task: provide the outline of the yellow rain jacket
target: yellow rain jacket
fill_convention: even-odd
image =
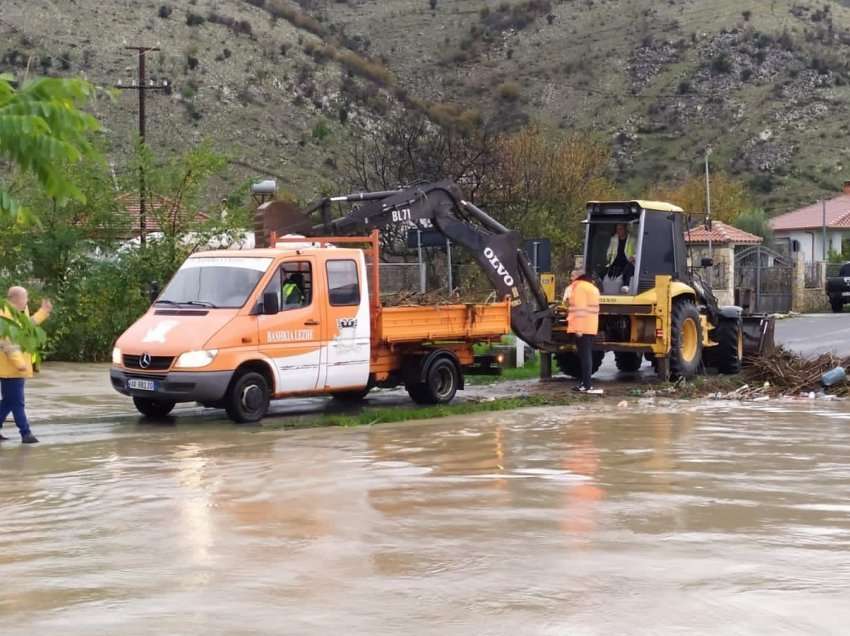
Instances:
[[[598,331],[600,293],[598,289],[593,283],[579,279],[573,282],[570,287],[568,314],[568,333],[588,335],[596,335]]]
[[[0,378],[8,379],[11,378],[31,378],[33,374],[32,355],[22,351],[19,346],[15,345],[6,339],[0,341]],[[45,321],[49,314],[40,308],[30,319],[37,325]],[[9,313],[3,310],[0,314],[8,317]],[[28,317],[30,312],[26,308],[25,312]]]

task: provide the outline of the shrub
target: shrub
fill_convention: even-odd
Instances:
[[[741,15],[745,21],[750,21],[750,20],[752,16],[752,11],[750,10],[744,10]]]
[[[501,99],[508,101],[514,101],[518,99],[521,93],[519,85],[514,82],[505,82],[499,85],[497,91]]]
[[[327,122],[323,119],[320,119],[314,126],[312,130],[312,137],[317,141],[321,142],[330,137],[332,133],[331,129]]]
[[[682,95],[687,94],[691,92],[692,85],[689,80],[681,80],[678,85],[677,92]]]
[[[166,19],[170,17],[173,11],[169,5],[162,5],[159,7],[158,14],[159,18]]]
[[[723,51],[715,57],[711,62],[711,68],[714,73],[721,74],[727,74],[731,72],[732,68],[732,64],[729,55]]]
[[[201,25],[205,22],[205,18],[201,15],[189,12],[186,17],[186,24],[191,27],[193,27]]]

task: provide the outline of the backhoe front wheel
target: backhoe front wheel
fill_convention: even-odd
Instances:
[[[719,373],[730,375],[738,374],[741,370],[743,355],[743,331],[741,319],[721,319],[713,332],[712,339],[719,344],[705,350],[705,360],[707,365],[716,368]]]
[[[703,339],[700,314],[698,309],[694,303],[688,300],[675,301],[671,314],[671,327],[670,374],[673,379],[690,378],[696,375],[699,371],[703,348]]]

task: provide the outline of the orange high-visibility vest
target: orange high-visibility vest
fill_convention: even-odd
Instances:
[[[572,283],[571,288],[568,312],[568,333],[580,333],[586,335],[596,335],[598,331],[599,303],[600,295],[598,288],[593,283],[582,280],[577,280]]]

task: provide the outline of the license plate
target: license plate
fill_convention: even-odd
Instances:
[[[128,380],[128,388],[137,390],[150,391],[156,391],[156,382],[151,380],[145,380],[132,378]]]

